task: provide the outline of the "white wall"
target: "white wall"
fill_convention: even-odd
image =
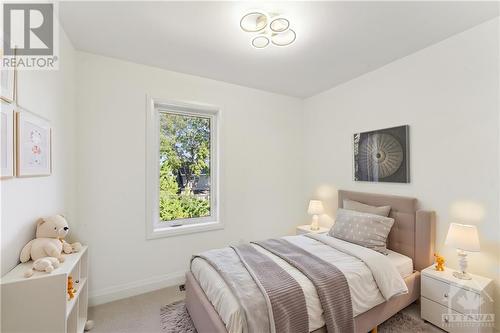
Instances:
[[[61,213],[65,215],[73,225],[75,173],[74,163],[76,154],[75,147],[75,50],[62,29],[60,29],[60,67],[58,71],[18,71],[18,104],[28,110],[50,120],[52,128],[52,175],[47,177],[25,178],[15,178],[0,181],[1,193],[1,275],[5,274],[17,264],[22,247],[35,236],[35,222],[40,217]]]
[[[457,204],[464,209],[464,202],[473,203],[485,212],[478,223],[482,252],[470,255],[470,271],[497,279],[497,291],[500,290],[499,263],[500,248],[499,195],[499,98],[499,22],[497,18],[448,39],[328,91],[306,100],[304,108],[305,140],[305,195],[323,198],[328,204],[329,215],[333,217],[337,206],[335,189],[344,189],[415,196],[419,199],[423,208],[437,210],[437,250],[445,254],[448,266],[457,267],[457,257],[453,249],[443,245],[449,222],[456,221],[459,214],[451,212],[453,205]],[[410,125],[411,184],[398,184],[354,182],[352,163],[352,136],[355,132],[384,128],[404,124]],[[497,318],[500,318],[500,297],[497,297]],[[327,225],[332,220],[325,215],[321,221]]]
[[[220,247],[242,240],[251,240],[291,233],[304,209],[301,184],[302,168],[302,100],[192,76],[84,53],[78,53],[78,81],[77,85],[78,123],[78,202],[79,238],[90,246],[90,291],[94,304],[177,282],[188,268],[190,255],[207,249]],[[219,106],[221,110],[220,119],[221,169],[220,175],[221,216],[226,226],[224,230],[200,233],[146,241],[145,216],[145,123],[147,94],[157,98],[192,101]]]

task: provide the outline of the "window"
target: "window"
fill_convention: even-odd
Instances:
[[[217,189],[217,174],[218,170],[217,151],[217,123],[218,109],[181,103],[162,102],[151,100],[147,123],[147,224],[148,238],[154,238],[192,232],[221,228],[222,224],[218,220]]]

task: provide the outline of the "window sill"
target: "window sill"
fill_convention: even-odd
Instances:
[[[223,229],[224,227],[223,223],[219,222],[204,222],[199,224],[194,224],[172,227],[156,228],[149,232],[148,231],[147,239],[155,239],[175,236],[187,234],[203,232]]]

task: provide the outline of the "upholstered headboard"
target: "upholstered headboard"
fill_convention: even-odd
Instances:
[[[374,206],[382,206],[387,205],[391,206],[390,217],[394,218],[395,221],[388,238],[388,248],[392,250],[412,258],[415,270],[419,271],[429,266],[433,263],[433,259],[435,238],[435,213],[431,211],[417,210],[417,199],[408,197],[339,190],[338,195],[338,207],[343,208],[343,199],[348,199],[353,200]]]

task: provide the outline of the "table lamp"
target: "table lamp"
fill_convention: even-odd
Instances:
[[[456,248],[459,258],[460,272],[454,272],[453,275],[457,278],[466,280],[470,280],[471,276],[466,272],[467,268],[467,252],[480,252],[480,246],[477,228],[473,225],[467,225],[455,223],[451,223],[447,235],[445,244]]]
[[[308,209],[308,214],[312,215],[313,217],[311,225],[311,230],[319,230],[319,214],[323,214],[324,210],[324,208],[322,202],[318,200],[310,200],[309,206]]]

